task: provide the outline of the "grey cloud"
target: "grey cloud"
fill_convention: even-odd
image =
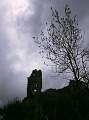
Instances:
[[[9,41],[9,37],[6,31],[7,28],[5,27],[7,27],[4,19],[5,15],[5,11],[4,7],[2,10],[0,7],[1,12],[0,10],[0,99],[1,103],[0,101],[1,104],[0,105],[6,102],[10,99],[17,97],[20,97],[18,96],[22,97],[26,95],[26,89],[24,89],[26,85],[23,84],[27,82],[23,81],[23,80],[27,79],[23,76],[23,74],[21,71],[20,73],[16,72],[13,71],[12,66],[14,62],[14,59],[13,61],[8,59],[8,54],[12,54],[11,53],[13,50],[11,45]]]
[[[58,74],[54,72],[55,71],[51,69],[53,68],[48,69],[47,67],[45,71],[43,68],[43,82],[42,87],[43,85],[43,90],[51,88],[58,89],[68,85],[68,80],[62,78],[65,76],[59,75]]]
[[[76,1],[72,0],[44,0],[46,1],[38,0],[39,1],[34,0],[32,1],[34,8],[34,13],[31,17],[29,14],[26,16],[25,17],[26,12],[21,16],[17,18],[17,26],[19,27],[17,27],[20,32],[22,32],[22,34],[26,35],[26,40],[28,44],[28,54],[29,56],[29,52],[31,49],[33,54],[34,52],[35,56],[37,56],[37,52],[36,51],[38,50],[33,41],[32,37],[35,35],[35,36],[39,34],[42,27],[44,27],[44,23],[47,21],[50,16],[50,7],[53,6],[53,7],[58,9],[59,10],[59,14],[62,15],[63,13],[63,9],[64,11],[65,4],[68,4],[70,8],[71,8],[74,15],[78,15],[79,20],[81,21],[78,21],[82,24],[84,22],[83,20],[88,16],[89,12],[88,8],[89,2],[88,0],[82,1],[84,0],[74,0]],[[50,74],[46,74],[49,73],[52,73],[49,70],[45,70],[48,72],[46,73],[44,72],[44,85],[43,83],[44,88],[53,87],[53,85],[57,87],[56,82],[53,81],[53,78],[49,78],[49,75]],[[64,82],[60,82],[59,87],[63,86]],[[30,48],[30,45],[34,46],[32,47],[34,48]],[[52,81],[50,83],[48,80],[49,79]],[[26,11],[29,11],[29,7],[28,10]],[[39,59],[41,59],[40,56]],[[33,59],[35,59],[34,57]]]
[[[24,15],[28,13],[26,12],[30,10],[28,6],[28,8],[23,15],[18,17],[17,19],[17,23],[18,27],[20,30],[21,31],[31,33],[31,35],[38,34],[41,28],[46,21],[50,14],[49,15],[50,9],[50,7],[53,6],[53,7],[58,9],[59,10],[59,14],[63,13],[63,12],[65,5],[66,4],[70,5],[69,6],[72,10],[74,14],[74,15],[78,15],[78,18],[81,22],[89,13],[89,8],[88,10],[89,2],[88,0],[44,0],[46,1],[38,0],[39,1],[34,0],[32,1],[34,8],[34,13],[31,17],[29,14],[26,16]]]
[[[39,0],[38,1],[34,0],[32,2],[34,10],[33,8],[34,12],[35,13],[31,16],[30,14],[29,16],[30,5],[28,8],[24,13],[24,14],[21,15],[23,16],[19,16],[18,15],[17,22],[18,29],[24,32],[28,32],[34,35],[34,34],[38,34],[43,23],[42,18],[43,16],[44,18],[45,14],[44,12],[49,8],[45,9],[45,6],[49,6],[49,1],[45,0],[47,1],[43,1]],[[28,14],[28,15],[25,14],[29,13]]]

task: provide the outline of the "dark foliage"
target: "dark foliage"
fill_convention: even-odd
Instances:
[[[89,118],[89,92],[87,88],[80,82],[78,84],[73,86],[70,85],[62,89],[57,89],[59,90],[54,89],[50,89],[43,92],[38,96],[38,95],[31,99],[26,99],[22,102],[18,101],[16,101],[3,107],[0,111],[1,111],[1,115],[3,115],[5,120],[60,120],[88,120]],[[75,82],[74,80],[74,82],[73,85]]]

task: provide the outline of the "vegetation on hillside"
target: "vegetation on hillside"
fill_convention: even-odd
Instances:
[[[59,90],[54,89],[50,89],[43,92],[39,95],[35,95],[33,98],[29,99],[30,98],[25,99],[22,101],[14,101],[13,103],[9,103],[9,104],[5,106],[1,109],[0,110],[1,115],[3,115],[3,120],[60,120],[89,120],[89,90],[80,82],[77,87],[76,84],[73,86],[70,85],[62,89],[57,89]]]

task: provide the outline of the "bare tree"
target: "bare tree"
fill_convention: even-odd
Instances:
[[[41,33],[38,37],[34,37],[36,43],[41,47],[42,53],[46,52],[46,58],[52,62],[55,66],[58,73],[69,73],[72,75],[73,79],[77,81],[82,80],[88,83],[89,79],[88,66],[88,51],[82,48],[82,37],[81,32],[78,25],[78,21],[76,16],[72,16],[71,14],[71,10],[66,4],[65,8],[65,12],[64,17],[59,17],[59,14],[57,10],[51,8],[52,14],[52,18],[50,22],[51,23],[46,23],[46,29],[41,31]]]

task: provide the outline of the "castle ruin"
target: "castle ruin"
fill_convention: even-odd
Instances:
[[[43,71],[39,70],[36,69],[32,71],[31,76],[26,79],[28,79],[27,90],[27,98],[31,98],[35,95],[40,93],[42,88],[42,72]]]

